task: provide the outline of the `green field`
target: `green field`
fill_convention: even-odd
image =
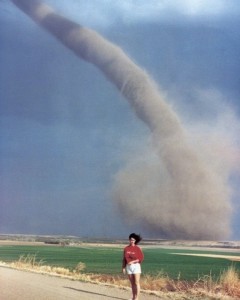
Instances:
[[[79,262],[83,262],[86,266],[85,273],[96,273],[117,275],[121,273],[122,249],[114,247],[72,247],[48,246],[6,246],[4,245],[0,247],[0,261],[9,262],[18,260],[21,255],[36,255],[36,260],[41,261],[45,265],[55,266],[74,269]],[[193,253],[225,255],[240,255],[240,253],[221,252],[189,250],[180,250],[153,248],[147,248],[142,250],[144,251],[145,259],[142,268],[143,274],[157,275],[161,273],[167,274],[170,278],[175,279],[179,278],[183,280],[196,280],[200,277],[211,274],[212,278],[217,278],[221,273],[229,267],[233,266],[240,271],[240,262],[232,262],[226,259],[177,255],[171,253]]]

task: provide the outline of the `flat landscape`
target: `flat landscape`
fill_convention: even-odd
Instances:
[[[120,288],[129,289],[129,284],[127,278],[121,272],[122,249],[126,245],[126,241],[116,240],[117,241],[95,240],[79,240],[75,238],[43,237],[32,238],[24,236],[24,238],[0,239],[0,258],[1,272],[6,272],[6,267],[13,269],[24,270],[31,274],[38,273],[45,274],[46,278],[50,278],[49,275],[81,282],[94,282],[101,285],[114,286]],[[170,290],[172,299],[181,299],[180,295],[184,292],[186,294],[193,287],[199,285],[201,289],[211,281],[216,283],[216,290],[219,290],[219,286],[223,273],[233,269],[233,273],[239,276],[240,268],[240,250],[238,242],[207,242],[185,241],[152,241],[148,240],[141,244],[145,257],[142,267],[143,272],[142,277],[142,289],[150,295],[151,293],[163,299],[167,295],[169,297],[169,288]],[[224,297],[230,297],[228,291]],[[236,287],[239,291],[239,280]],[[185,295],[183,299],[188,299]],[[90,297],[85,299],[95,299]],[[208,299],[206,295],[204,299]]]

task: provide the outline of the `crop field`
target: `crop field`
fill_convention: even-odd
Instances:
[[[72,247],[50,246],[0,245],[0,261],[7,262],[18,261],[20,257],[30,255],[35,256],[36,261],[44,265],[68,268],[72,271],[80,261],[85,264],[87,268],[82,272],[86,273],[103,274],[117,275],[121,273],[122,252],[122,248],[118,247],[92,246]],[[219,251],[185,250],[174,249],[151,248],[143,248],[145,259],[142,265],[143,275],[151,275],[156,276],[160,274],[165,275],[172,279],[190,280],[196,280],[201,277],[211,275],[213,279],[218,278],[220,274],[233,265],[236,270],[240,271],[240,261],[233,261],[223,258],[219,258],[195,256],[192,254],[205,254],[231,256],[240,256],[240,253]],[[186,253],[192,255],[187,257]]]

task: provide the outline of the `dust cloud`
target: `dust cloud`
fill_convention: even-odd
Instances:
[[[219,239],[227,238],[231,232],[230,224],[231,216],[230,191],[224,176],[216,172],[215,168],[203,160],[188,141],[188,136],[178,116],[165,100],[161,92],[149,75],[138,66],[118,47],[105,39],[94,31],[83,27],[57,14],[52,8],[40,1],[28,0],[12,0],[12,2],[81,58],[97,66],[111,82],[115,85],[128,101],[137,116],[148,126],[152,141],[151,151],[152,159],[148,160],[148,157],[130,162],[116,174],[113,190],[113,198],[125,221],[141,224],[142,228],[158,235],[174,238],[199,239]]]

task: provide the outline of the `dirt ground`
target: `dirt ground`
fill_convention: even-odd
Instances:
[[[233,261],[240,261],[240,256],[235,256],[225,255],[209,254],[198,254],[182,253],[173,253],[171,254],[179,255],[196,256],[205,257],[218,258],[227,259]]]
[[[0,267],[0,300],[40,300],[44,299],[47,300],[80,300],[78,299],[85,300],[117,299],[122,300],[131,298],[131,293],[130,289],[122,289],[115,287],[78,281],[34,273],[4,267]],[[155,300],[164,299],[153,295],[142,293],[141,296],[141,300]]]

